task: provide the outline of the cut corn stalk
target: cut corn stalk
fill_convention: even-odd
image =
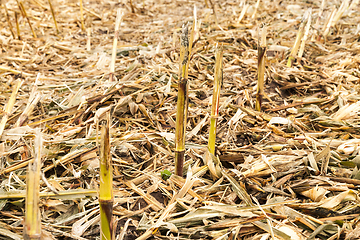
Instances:
[[[110,73],[109,80],[110,82],[113,81],[115,72],[116,50],[117,52],[117,41],[119,34],[119,29],[120,25],[123,15],[121,9],[118,9],[115,23],[115,29],[113,45],[112,52],[112,57],[110,65]]]
[[[266,45],[266,26],[263,26],[261,33],[260,39],[258,41],[258,81],[257,88],[256,103],[255,108],[257,111],[261,111],[261,107],[262,99],[264,92],[264,85],[265,65]]]
[[[298,53],[298,57],[301,58],[304,52],[306,42],[308,38],[310,30],[311,24],[311,14],[312,10],[310,9],[308,12],[307,24],[306,25],[304,34],[302,40],[300,48]]]
[[[26,196],[25,214],[24,235],[24,239],[31,240],[40,239],[41,235],[41,221],[39,207],[40,178],[41,161],[42,139],[41,134],[39,129],[37,129],[36,132],[34,147],[35,145],[35,156],[33,161],[29,162],[29,166],[27,175]]]
[[[305,13],[301,21],[293,47],[290,53],[289,58],[287,63],[287,67],[292,67],[292,64],[295,59],[296,54],[298,51],[302,37],[303,37],[304,33],[305,24],[307,17],[306,13]]]
[[[112,188],[113,184],[113,178],[111,157],[110,150],[110,112],[106,112],[106,119],[101,120],[101,132],[100,155],[100,191],[99,196],[101,228],[101,240],[112,240],[112,222],[113,200],[113,192]]]
[[[214,87],[213,91],[212,104],[210,122],[210,130],[209,134],[208,147],[211,154],[215,154],[215,149],[216,131],[217,121],[219,113],[219,104],[220,92],[223,79],[223,65],[222,60],[223,56],[223,52],[222,48],[218,49],[217,49],[215,57],[216,64],[215,62],[214,81]]]
[[[175,144],[175,174],[181,176],[183,175],[183,166],[185,151],[185,132],[187,120],[188,100],[188,93],[187,95],[188,87],[187,83],[188,79],[188,68],[190,52],[189,51],[190,47],[189,45],[188,28],[188,24],[184,24],[182,28],[181,42],[180,53],[180,69],[178,85],[178,91],[177,108],[176,121]]]

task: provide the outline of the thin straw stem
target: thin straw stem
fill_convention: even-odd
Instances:
[[[55,12],[52,5],[51,0],[48,0],[51,12],[54,22],[56,30],[58,34],[60,33],[56,19]]]
[[[20,31],[19,23],[18,14],[15,10],[14,13],[16,25],[16,28],[17,32],[18,40],[21,40]]]
[[[80,0],[80,12],[81,24],[81,28],[84,32],[85,30],[84,18],[83,9],[83,2],[84,1]]]
[[[17,0],[18,6],[24,18],[26,19],[31,30],[34,38],[37,38],[36,34],[33,28],[29,18],[26,11],[24,6],[22,2],[18,0]]]

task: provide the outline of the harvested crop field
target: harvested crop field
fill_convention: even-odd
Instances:
[[[261,0],[215,1],[126,0],[120,1],[86,0],[72,1],[56,0],[2,1],[0,20],[0,239],[109,239],[103,235],[107,230],[113,239],[246,239],[250,240],[360,239],[360,24],[360,0],[299,1]],[[112,215],[105,211],[104,202],[111,206]],[[106,219],[110,220],[109,229],[104,231]]]

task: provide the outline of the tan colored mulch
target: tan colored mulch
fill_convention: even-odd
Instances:
[[[109,106],[112,112],[111,147],[114,170],[114,223],[115,239],[249,239],[257,240],[274,239],[360,239],[360,172],[360,116],[359,72],[360,58],[359,0],[326,1],[322,10],[320,1],[214,1],[170,1],[160,0],[104,1],[98,0],[84,1],[84,30],[81,21],[79,1],[51,0],[56,16],[59,32],[55,28],[48,1],[42,0],[22,1],[34,34],[27,20],[23,17],[15,0],[2,2],[0,18],[0,119],[0,239],[22,239],[27,165],[34,157],[33,146],[35,129],[40,128],[44,141],[40,208],[43,239],[99,239],[99,210],[97,194],[99,182],[98,135],[97,126],[98,118]],[[160,174],[164,169],[174,173],[174,140],[179,62],[179,41],[182,24],[194,21],[194,5],[199,28],[192,52],[189,73],[189,110],[187,128],[185,174],[183,178],[173,175],[165,181]],[[207,147],[216,46],[222,44],[224,51],[224,79],[220,100],[216,156],[210,157]],[[263,24],[268,25],[265,94],[261,113],[254,110],[256,89],[258,29]],[[287,66],[290,51],[295,41],[300,22],[311,10],[311,25],[302,56],[296,55],[291,67]],[[116,53],[115,80],[110,82],[109,77],[116,13],[119,8],[123,13]],[[19,34],[16,29],[15,14],[18,18]],[[11,27],[6,20],[5,3]]]

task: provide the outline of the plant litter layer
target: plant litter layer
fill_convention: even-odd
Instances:
[[[110,112],[110,138],[114,185],[113,226],[115,239],[310,239],[359,239],[360,135],[359,69],[360,53],[359,1],[271,1],[267,0],[249,1],[154,1],[82,1],[46,0],[20,1],[2,1],[0,19],[0,93],[0,239],[22,239],[25,210],[26,175],[29,163],[35,159],[34,140],[39,131],[42,137],[40,192],[41,234],[44,239],[100,239],[99,178],[100,118]],[[177,96],[179,75],[180,39],[182,26],[188,23],[194,33],[188,72],[188,106],[186,130],[184,176],[175,176],[175,170],[175,133]],[[223,51],[223,80],[220,93],[215,152],[211,154],[207,148],[210,124],[216,50],[221,47]],[[265,73],[261,111],[256,111],[258,68],[258,49],[263,25],[267,28],[266,38]],[[117,32],[115,21],[118,9],[123,15]]]

